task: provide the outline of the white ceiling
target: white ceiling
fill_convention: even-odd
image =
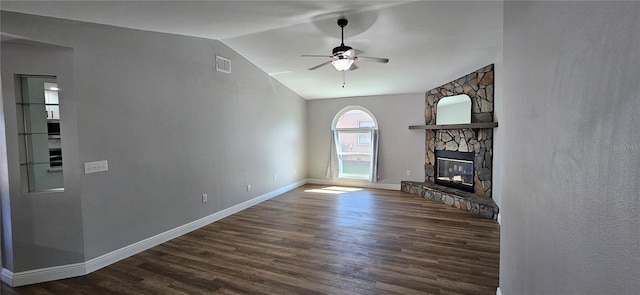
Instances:
[[[502,34],[502,1],[8,1],[2,0],[0,9],[4,10],[139,29],[220,40],[276,79],[306,99],[313,99],[408,93],[421,93],[496,61],[501,50]],[[345,30],[345,44],[362,51],[367,56],[390,58],[388,65],[358,60],[359,70],[345,72],[346,86],[342,88],[342,73],[327,65],[311,72],[306,69],[324,62],[324,58],[302,58],[300,54],[317,54],[329,56],[333,47],[340,45],[340,29],[335,22],[343,15],[350,21]]]

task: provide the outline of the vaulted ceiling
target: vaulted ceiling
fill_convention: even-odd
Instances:
[[[424,92],[496,61],[500,55],[502,40],[502,1],[2,1],[0,9],[4,10],[139,29],[220,40],[270,75],[306,99],[314,99]],[[359,69],[342,73],[328,65],[312,71],[306,69],[328,60],[331,50],[340,44],[340,29],[335,22],[343,16],[350,22],[345,29],[345,44],[362,51],[367,56],[390,58],[388,65],[358,60]],[[302,58],[301,54],[327,55],[327,58]]]

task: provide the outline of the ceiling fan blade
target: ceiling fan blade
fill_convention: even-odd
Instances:
[[[358,59],[363,59],[369,61],[383,63],[388,63],[390,59],[386,58],[369,57],[363,56],[358,56]]]
[[[326,65],[330,63],[331,62],[326,62],[322,63],[313,67],[307,69],[310,70],[314,70],[321,67]]]
[[[348,70],[351,71],[353,71],[359,69],[359,68],[354,62]]]
[[[325,55],[301,55],[301,57],[318,57],[331,58],[331,56]]]
[[[353,57],[357,55],[357,54],[356,50],[352,49],[350,49],[342,53],[343,56]]]
[[[357,49],[354,48],[350,50],[354,51],[353,52],[355,56],[357,56],[364,53],[364,51]]]

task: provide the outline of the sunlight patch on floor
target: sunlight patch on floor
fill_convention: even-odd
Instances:
[[[359,191],[363,189],[359,188],[347,187],[334,186],[330,186],[332,187],[328,187],[320,189],[313,189],[305,190],[305,192],[319,193],[334,194],[341,194],[349,192]]]
[[[321,189],[308,189],[310,190],[305,190],[305,192],[317,193],[334,194],[340,194],[345,193],[347,192],[341,191],[337,191]]]
[[[342,191],[349,192],[358,191],[362,190],[362,188],[346,187],[334,186],[330,186],[332,187],[327,187],[323,189],[330,190]]]

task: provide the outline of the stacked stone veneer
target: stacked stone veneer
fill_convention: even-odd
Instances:
[[[474,153],[474,185],[475,195],[483,197],[491,197],[492,189],[493,129],[454,129],[450,130],[426,130],[425,182],[435,183],[435,150],[442,150]],[[493,122],[494,116],[494,65],[489,65],[477,71],[426,92],[425,107],[425,125],[436,125],[436,107],[439,100],[444,97],[465,94],[471,98],[472,105],[471,122],[476,123]]]

